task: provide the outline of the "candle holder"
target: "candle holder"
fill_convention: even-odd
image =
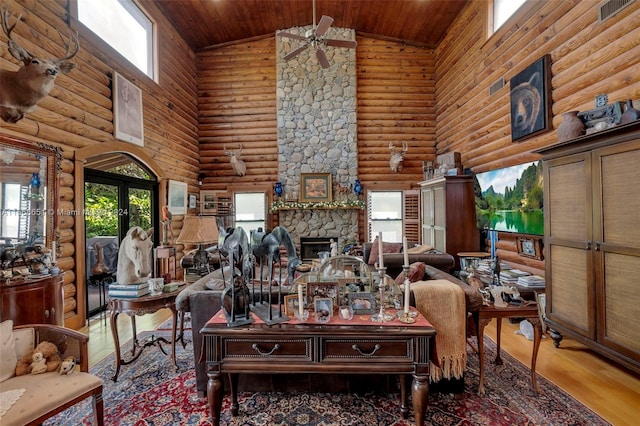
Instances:
[[[384,292],[386,288],[386,268],[382,267],[377,269],[380,277],[379,290],[380,294],[379,313],[372,315],[371,320],[374,322],[387,322],[391,321],[395,319],[396,315],[391,313],[386,312],[385,307],[385,301]]]
[[[416,322],[416,318],[418,315],[418,311],[411,311],[409,307],[409,303],[410,297],[409,298],[410,290],[410,285],[409,274],[410,268],[406,263],[403,267],[404,277],[404,297],[403,314],[398,315],[398,319],[402,322],[407,324],[411,324]]]

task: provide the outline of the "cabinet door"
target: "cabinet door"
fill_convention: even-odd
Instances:
[[[590,153],[582,153],[544,162],[545,228],[546,232],[545,241],[547,293],[547,315],[549,320],[563,326],[591,339],[595,339],[595,294],[593,270],[592,241],[592,213],[591,170]]]
[[[640,267],[640,141],[635,141],[604,148],[593,152],[594,200],[600,200],[594,211],[594,248],[596,283],[596,298],[598,305],[597,332],[598,341],[636,360],[640,359],[640,327],[629,326],[629,319],[640,317],[640,299],[638,295],[638,277]]]
[[[446,208],[447,204],[446,195],[447,197],[445,184],[444,184],[433,187],[434,210],[433,225],[434,229],[433,231],[434,239],[433,246],[438,250],[445,252],[447,251],[446,237],[447,221],[447,215]]]
[[[421,192],[421,202],[422,224],[422,238],[423,244],[434,245],[433,226],[434,211],[433,187],[424,187]]]

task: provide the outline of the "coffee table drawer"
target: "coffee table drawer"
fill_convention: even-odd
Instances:
[[[258,339],[246,338],[237,339],[231,338],[223,338],[223,358],[228,360],[232,359],[236,361],[244,359],[251,360],[268,358],[270,360],[276,362],[280,360],[284,362],[295,360],[311,361],[313,352],[313,339],[309,338],[292,338],[288,339],[284,338],[266,339],[262,338]]]
[[[321,343],[322,345],[322,362],[353,360],[372,359],[383,361],[394,360],[398,361],[413,360],[413,339],[323,339]]]

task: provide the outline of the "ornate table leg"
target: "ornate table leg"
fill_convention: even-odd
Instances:
[[[113,338],[114,342],[115,356],[115,372],[111,379],[116,382],[118,377],[121,363],[121,354],[119,340],[117,325],[117,318],[119,314],[116,309],[111,308],[110,323]]]
[[[423,426],[424,422],[425,414],[428,403],[428,394],[429,390],[428,379],[428,375],[421,375],[413,374],[412,397],[414,413],[416,426]]]
[[[411,376],[405,375],[400,375],[400,392],[401,412],[403,419],[407,419],[409,415],[408,398],[408,391],[407,393],[408,385],[408,381]]]
[[[224,384],[221,375],[218,371],[214,371],[210,365],[208,368],[207,374],[209,378],[207,385],[207,396],[211,414],[213,426],[219,426],[220,424],[221,409],[223,400],[223,388]]]
[[[538,351],[542,336],[542,325],[539,317],[529,318],[527,319],[532,323],[534,330],[534,339],[532,356],[531,367],[531,372],[532,386],[535,393],[538,394],[539,390],[537,383],[536,370],[536,364]]]
[[[490,318],[483,318],[478,320],[478,327],[477,338],[478,346],[479,368],[479,378],[478,395],[485,395],[484,384],[484,344],[483,340],[484,336],[484,329],[491,320]]]
[[[496,342],[497,348],[496,353],[496,357],[494,361],[495,366],[496,365],[503,365],[503,362],[501,358],[501,332],[502,318],[496,318],[497,323],[496,326]]]
[[[176,372],[179,370],[176,358],[176,352],[175,348],[176,344],[177,326],[178,322],[178,312],[173,304],[170,308],[173,317],[172,326],[171,352],[172,360],[173,363],[176,368]]]
[[[228,374],[231,389],[230,390],[230,398],[231,400],[230,409],[232,416],[237,416],[239,412],[238,393],[238,386],[239,374],[233,373]]]

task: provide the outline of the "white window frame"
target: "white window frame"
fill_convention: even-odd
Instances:
[[[488,28],[488,37],[490,37],[506,24],[516,13],[516,12],[522,8],[522,6],[529,0],[489,0],[488,5],[488,20],[487,24]],[[509,8],[513,7],[514,3],[518,2],[518,1],[522,2],[516,6],[511,12],[508,16],[504,16],[502,22],[497,22],[497,17],[500,13],[495,11],[502,6]]]
[[[387,190],[375,191],[369,190],[367,193],[368,200],[367,205],[368,227],[367,231],[369,242],[372,242],[381,230],[384,241],[401,242],[404,228],[404,219],[403,215],[404,209],[404,199],[402,190]],[[381,195],[390,195],[388,194],[397,195],[399,199],[398,211],[395,217],[386,216],[384,217],[379,215],[373,210],[376,203],[375,198]],[[398,222],[400,226],[398,231],[393,228],[397,228]]]
[[[234,192],[234,197],[233,201],[234,205],[234,221],[235,227],[242,227],[248,236],[252,230],[256,230],[261,226],[264,232],[266,229],[268,194],[263,191],[240,191],[238,192]],[[252,219],[241,218],[237,215],[243,215],[246,211],[239,201],[239,197],[250,194],[251,195],[256,195],[261,194],[264,198],[263,206],[249,203],[254,207],[248,210],[256,216]],[[245,226],[249,223],[251,224],[256,223],[260,223],[259,226],[253,227]]]
[[[80,19],[79,7],[78,0],[73,0],[70,4],[70,12],[81,26],[92,33],[99,39],[104,42],[104,49],[110,50],[109,54],[115,57],[112,52],[116,53],[124,59],[130,64],[156,82],[158,82],[157,38],[157,22],[134,0],[116,0],[122,7],[140,26],[146,30],[146,70],[141,68],[124,53],[118,50],[117,45],[97,32],[99,29],[95,29],[89,26]],[[93,5],[100,4],[95,0],[84,0],[83,4]]]

